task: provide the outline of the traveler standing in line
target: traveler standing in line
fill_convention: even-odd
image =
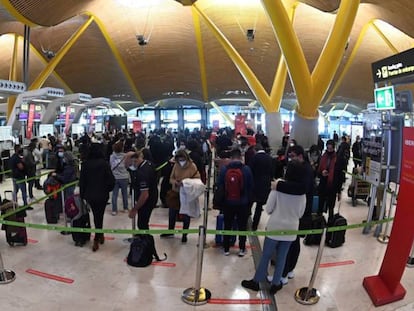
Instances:
[[[115,179],[110,168],[109,162],[105,162],[103,150],[101,144],[95,143],[91,143],[86,159],[82,164],[79,183],[80,193],[81,198],[87,201],[90,205],[93,214],[95,227],[97,229],[103,229],[103,221],[106,204],[109,198],[109,193],[114,189]],[[104,233],[96,233],[92,249],[95,253],[99,248],[99,244],[104,244]]]
[[[306,208],[301,220],[303,224],[310,224],[312,217],[312,209],[314,190],[314,175],[312,167],[305,155],[305,152],[302,146],[297,145],[289,148],[288,153],[289,160],[298,162],[303,165],[303,173],[300,177],[300,182],[295,182],[287,181],[282,179],[277,181],[274,189],[287,194],[300,195],[304,193],[306,194]],[[294,276],[294,270],[296,266],[300,252],[300,240],[298,235],[290,246],[286,259],[285,267],[283,271],[281,281],[283,285],[287,285],[289,277],[291,280]],[[299,226],[299,230],[304,230],[311,229],[311,227],[303,227]]]
[[[63,162],[63,167],[61,173],[57,174],[58,173],[54,173],[54,175],[60,183],[63,186],[72,182],[76,181],[77,177],[76,175],[75,164],[75,160],[74,160],[72,152],[68,151],[63,152],[62,164]],[[74,190],[75,192],[76,185],[72,185],[74,186],[66,187],[64,191],[64,196],[65,200],[74,195]]]
[[[329,214],[328,222],[333,216],[333,212],[336,200],[336,196],[338,196],[338,200],[340,200],[343,180],[343,175],[342,170],[345,168],[341,165],[342,161],[338,161],[337,155],[335,151],[335,144],[333,140],[328,140],[326,143],[326,149],[325,153],[321,156],[320,164],[318,170],[318,176],[320,179],[318,188],[319,202],[318,214],[322,215],[324,211],[328,210]]]
[[[258,227],[263,209],[262,208],[266,202],[270,191],[271,181],[273,177],[272,164],[272,159],[270,155],[266,153],[264,149],[261,144],[256,144],[256,153],[248,165],[251,169],[253,176],[254,182],[253,201],[256,202],[255,212],[253,217],[252,230],[256,231]]]
[[[283,270],[285,265],[287,253],[292,242],[296,239],[296,235],[269,235],[265,237],[263,248],[263,253],[253,279],[249,280],[243,280],[240,284],[244,287],[256,291],[260,290],[259,283],[267,280],[268,268],[272,256],[276,251],[276,259],[274,272],[269,294],[273,295],[283,287],[281,280]],[[302,216],[305,210],[306,202],[306,198],[305,194],[299,195],[294,195],[286,194],[276,190],[272,190],[269,195],[266,205],[266,211],[270,216],[266,228],[267,231],[283,230],[297,230],[299,224],[299,220]],[[297,161],[289,161],[284,179],[288,181],[297,182],[301,182],[302,175],[304,174],[303,165]]]
[[[112,194],[112,214],[113,216],[117,215],[118,210],[117,207],[117,202],[119,189],[121,189],[122,198],[123,204],[123,212],[128,212],[128,190],[129,174],[125,166],[125,153],[123,153],[124,143],[119,139],[112,147],[113,152],[110,156],[110,163],[111,169],[115,179],[115,183],[114,188]]]
[[[24,160],[26,174],[27,178],[31,178],[28,182],[29,201],[33,201],[35,199],[33,193],[33,187],[35,183],[36,169],[36,163],[33,154],[33,152],[36,147],[36,146],[35,142],[31,142],[27,148],[24,152]]]
[[[230,154],[231,158],[230,163],[222,168],[219,174],[218,181],[218,187],[224,187],[225,198],[223,206],[224,224],[224,230],[232,230],[233,222],[237,217],[238,231],[247,231],[247,221],[250,211],[250,206],[252,199],[252,192],[254,185],[252,173],[250,168],[242,163],[240,149],[236,148],[231,150]],[[246,236],[239,236],[239,251],[238,256],[243,257],[246,253]],[[228,256],[230,247],[230,235],[224,235],[223,238],[224,256]]]
[[[36,165],[36,174],[35,185],[36,189],[41,190],[43,190],[43,188],[40,184],[40,180],[41,170],[43,166],[42,159],[42,154],[43,152],[40,146],[39,142],[37,138],[36,138],[32,140],[36,145],[35,149],[33,151],[33,155]]]
[[[149,222],[152,212],[156,205],[158,198],[158,194],[157,175],[153,163],[145,159],[143,151],[141,150],[133,153],[128,153],[127,166],[128,164],[131,171],[131,186],[134,191],[134,206],[132,206],[129,212],[129,218],[133,219],[138,214],[137,225],[138,229],[143,230],[149,229]]]
[[[356,136],[356,141],[353,143],[352,148],[352,153],[354,165],[355,168],[359,167],[357,166],[362,166],[362,143],[359,135]]]
[[[172,191],[177,192],[179,197],[180,188],[182,185],[182,181],[187,178],[196,178],[200,179],[200,174],[197,168],[186,151],[181,149],[176,152],[174,159],[175,161],[170,177],[170,182],[172,186]],[[175,229],[176,218],[179,214],[179,210],[169,206],[169,220],[168,229]],[[190,225],[190,216],[183,214],[183,229],[188,229]],[[173,237],[175,234],[161,234],[161,238]],[[181,242],[186,244],[187,240],[187,234],[183,234]]]
[[[10,167],[12,171],[13,191],[13,201],[17,202],[17,194],[20,189],[22,193],[23,203],[26,207],[28,203],[27,200],[27,190],[25,181],[17,183],[17,181],[24,180],[26,175],[25,164],[23,158],[23,150],[21,145],[14,145],[14,153],[10,159]],[[28,207],[27,210],[32,210],[32,207]]]

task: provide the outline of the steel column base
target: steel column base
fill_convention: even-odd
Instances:
[[[211,297],[211,293],[208,289],[202,288],[200,288],[198,292],[195,288],[187,288],[183,293],[181,299],[182,297],[183,302],[195,306],[206,304]]]
[[[294,297],[297,302],[304,305],[311,305],[315,304],[319,301],[320,297],[320,294],[318,290],[314,288],[308,290],[308,287],[304,287],[297,290]]]
[[[15,272],[14,272],[10,270],[2,270],[4,271],[0,272],[0,284],[5,284],[10,283],[14,281],[16,277]]]

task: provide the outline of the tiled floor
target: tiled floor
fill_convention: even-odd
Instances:
[[[407,267],[401,283],[407,291],[406,297],[401,301],[375,308],[362,285],[363,277],[378,273],[387,244],[380,244],[372,234],[363,234],[361,229],[347,230],[346,242],[341,248],[324,248],[321,264],[335,263],[340,265],[319,268],[314,287],[320,291],[321,299],[317,304],[310,306],[301,305],[294,300],[295,289],[309,285],[318,247],[303,246],[294,277],[275,297],[276,307],[272,300],[264,300],[266,304],[252,304],[259,298],[269,298],[265,292],[251,292],[241,287],[240,281],[254,275],[254,264],[251,248],[245,257],[239,259],[236,248],[228,258],[224,256],[222,250],[214,246],[214,235],[207,235],[207,246],[203,254],[201,286],[211,291],[212,297],[218,304],[208,303],[204,305],[194,306],[184,303],[181,298],[184,289],[195,286],[198,234],[191,234],[187,244],[182,244],[180,234],[171,239],[161,239],[155,234],[155,239],[158,253],[168,253],[168,260],[161,265],[153,265],[146,268],[131,268],[124,261],[130,246],[124,241],[129,235],[107,234],[107,242],[95,253],[91,252],[91,244],[76,248],[70,236],[63,236],[57,231],[28,228],[30,243],[25,247],[10,247],[6,242],[4,234],[0,240],[0,250],[5,268],[13,270],[17,276],[14,282],[0,286],[1,310],[9,311],[20,310],[54,310],[58,311],[75,310],[123,311],[134,310],[246,310],[330,310],[382,310],[414,310],[414,269]],[[356,207],[351,207],[350,198],[344,197],[340,212],[347,217],[349,224],[359,223],[366,218],[368,209],[365,202],[359,201]],[[108,204],[104,222],[104,228],[131,228],[131,220],[123,212],[114,217]],[[166,227],[168,210],[163,208],[156,208],[151,219],[151,228],[156,229]],[[29,223],[46,223],[43,204],[36,204],[25,220]],[[67,283],[28,273],[28,268],[66,278],[73,283]],[[208,229],[214,229],[217,211],[208,210]],[[12,189],[10,179],[0,185],[1,192]],[[192,220],[191,228],[196,228],[204,222],[202,218]],[[263,231],[266,220],[265,214],[258,229]],[[39,191],[37,197],[44,195]]]

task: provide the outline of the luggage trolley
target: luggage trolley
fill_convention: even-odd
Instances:
[[[357,199],[361,199],[367,202],[368,204],[368,198],[370,194],[370,183],[365,181],[363,177],[362,172],[360,169],[356,168],[353,169],[352,179],[351,183],[348,188],[348,197],[352,198],[352,206],[356,206],[357,202]]]

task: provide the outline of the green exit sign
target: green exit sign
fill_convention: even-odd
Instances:
[[[386,86],[388,87],[377,88],[374,90],[375,102],[375,108],[381,110],[391,109],[395,109],[395,103],[394,86]]]

